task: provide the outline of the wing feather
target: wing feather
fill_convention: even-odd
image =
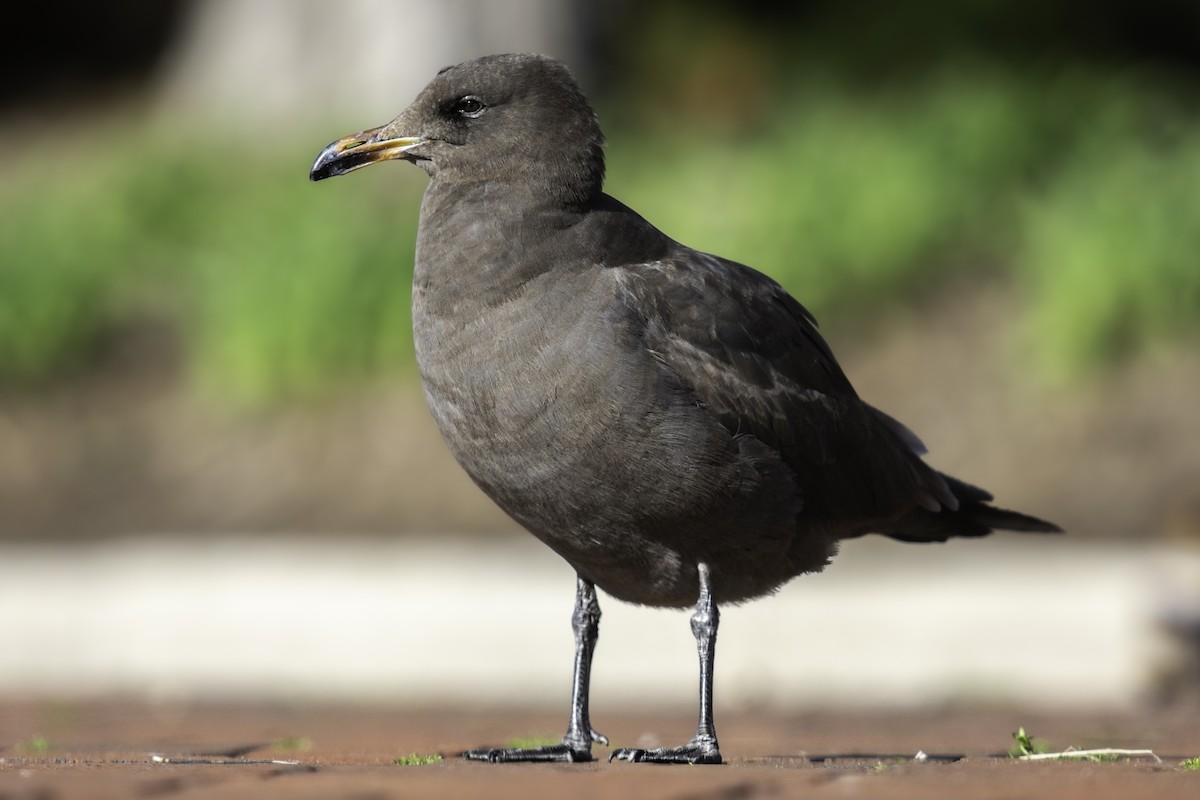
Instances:
[[[920,506],[933,511],[958,505],[941,476],[918,458],[925,448],[911,430],[861,401],[818,330],[814,316],[772,279],[743,265],[679,246],[653,263],[624,265],[620,276],[626,302],[642,320],[642,345],[694,395],[696,403],[714,415],[732,436],[752,436],[777,452],[795,473],[804,498],[805,514],[836,520],[889,520]]]

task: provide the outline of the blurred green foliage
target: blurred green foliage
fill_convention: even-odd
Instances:
[[[1142,107],[1133,91],[1107,94],[1088,109],[1088,121],[1074,147],[1065,154],[1051,182],[1022,205],[1019,250],[1013,262],[1030,288],[1031,305],[1026,333],[1034,338],[1046,366],[1067,376],[1105,367],[1120,358],[1182,340],[1194,342],[1200,327],[1200,133],[1195,119],[1163,119]]]
[[[903,82],[869,88],[798,71],[786,85],[714,119],[679,116],[687,107],[640,114],[632,98],[608,119],[610,190],[680,241],[753,265],[779,279],[819,316],[833,310],[869,313],[880,304],[930,295],[953,274],[981,270],[1009,275],[1029,300],[1024,327],[1049,373],[1073,376],[1160,343],[1195,336],[1200,324],[1200,119],[1161,84],[1128,76],[1062,75],[1052,81],[961,63]],[[411,267],[422,175],[408,166],[386,165],[313,187],[305,172],[321,142],[276,151],[112,133],[98,142],[29,158],[0,187],[0,384],[28,386],[63,374],[88,359],[112,331],[145,318],[166,319],[181,335],[193,376],[209,391],[251,406],[322,394],[409,363]]]
[[[0,195],[0,380],[9,385],[36,383],[76,367],[102,346],[107,332],[148,318],[165,319],[182,333],[193,374],[204,388],[238,403],[255,405],[331,392],[340,382],[373,375],[410,360],[409,301],[420,179],[396,180],[396,172],[327,184],[318,191],[306,181],[311,147],[285,153],[253,152],[211,144],[113,135],[87,153],[53,156],[58,168],[47,172],[43,161],[10,177]]]
[[[1027,352],[1052,379],[1074,380],[1148,348],[1195,337],[1200,330],[1200,121],[1168,84],[1147,75],[1064,74],[1047,81],[973,64],[932,71],[918,82],[861,88],[842,82],[796,80],[787,95],[774,94],[776,115],[746,131],[733,128],[715,137],[695,128],[646,143],[625,135],[610,146],[610,187],[672,235],[694,246],[751,264],[777,278],[820,316],[872,313],[883,302],[912,301],[932,293],[954,276],[988,271],[1016,282],[1027,312],[1019,324]]]

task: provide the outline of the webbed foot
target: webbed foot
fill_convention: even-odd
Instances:
[[[702,741],[694,740],[680,747],[647,749],[633,748],[620,748],[613,751],[608,761],[622,760],[634,763],[693,764],[722,764],[722,757],[715,741]]]
[[[561,744],[518,748],[484,748],[468,750],[460,754],[463,759],[496,763],[543,762],[561,762],[568,763],[593,761],[590,746],[578,749],[561,742]]]

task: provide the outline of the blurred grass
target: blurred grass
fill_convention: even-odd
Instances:
[[[344,381],[360,380],[411,362],[410,305],[412,266],[421,179],[396,180],[402,165],[389,165],[373,176],[360,173],[347,180],[314,186],[306,180],[311,153],[304,152],[289,160],[267,160],[248,178],[245,172],[215,210],[209,228],[218,240],[196,250],[192,264],[197,291],[192,341],[200,380],[245,401],[264,403],[286,396],[310,396],[327,393]]]
[[[762,129],[731,130],[716,138],[692,130],[645,146],[626,136],[610,145],[610,187],[678,240],[753,265],[777,278],[818,315],[872,315],[883,303],[915,301],[961,275],[1001,274],[1020,291],[1026,311],[1016,325],[1026,353],[1050,380],[1070,382],[1104,370],[1145,350],[1196,341],[1200,319],[1200,119],[1169,83],[1148,75],[1061,74],[1051,81],[961,65],[929,74],[923,82],[864,91],[840,83],[799,82]]]
[[[1029,313],[1021,323],[1046,372],[1071,378],[1151,347],[1195,335],[1200,325],[1200,202],[1200,120],[1170,94],[1133,77],[1065,76],[1051,82],[964,66],[870,92],[811,77],[765,99],[769,106],[743,123],[682,126],[670,115],[609,124],[609,189],[678,240],[755,266],[777,277],[818,315],[845,308],[868,314],[883,304],[926,296],[956,273],[984,270],[1005,274],[1027,294]],[[299,397],[318,397],[411,363],[410,268],[423,175],[391,164],[313,187],[305,172],[320,142],[273,151],[116,134],[45,158],[31,157],[6,175],[0,193],[0,385],[29,386],[69,373],[92,357],[108,332],[147,316],[164,319],[181,332],[191,373],[203,389],[240,404],[263,405]]]
[[[734,133],[718,139],[696,139],[683,148],[663,141],[660,148],[619,152],[623,145],[615,142],[611,181],[629,185],[625,195],[636,208],[655,208],[655,222],[689,243],[746,262],[775,276],[815,309],[861,305],[920,292],[945,271],[961,267],[972,257],[996,256],[1012,243],[1013,196],[1020,191],[1023,174],[1039,157],[1022,127],[1024,98],[1010,86],[952,81],[931,83],[912,95],[861,97],[832,86],[810,86],[782,118],[760,133]]]
[[[27,167],[6,179],[0,201],[0,378],[9,385],[35,384],[70,370],[93,355],[106,332],[131,319],[164,318],[182,332],[194,377],[204,389],[239,404],[255,405],[330,392],[341,382],[373,375],[410,361],[409,303],[416,218],[422,181],[397,179],[395,172],[312,187],[306,179],[311,146],[282,153],[233,151],[213,144],[127,137],[116,134],[95,151],[69,156],[52,171]]]
[[[1109,93],[1088,109],[1089,122],[1076,145],[1062,158],[1051,184],[1022,204],[1020,250],[1013,262],[1030,288],[1031,303],[1025,333],[1035,338],[1045,367],[1067,377],[1101,369],[1120,359],[1182,341],[1194,345],[1200,328],[1200,133],[1195,120],[1163,119],[1141,107],[1134,94]]]

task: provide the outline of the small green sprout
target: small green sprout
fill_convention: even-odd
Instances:
[[[44,736],[36,735],[22,745],[27,752],[34,753],[46,753],[50,748],[50,744]]]
[[[399,757],[394,760],[394,764],[398,766],[422,766],[441,762],[444,758],[439,754],[420,754],[413,752],[406,756]]]
[[[1088,760],[1096,762],[1115,762],[1121,760],[1121,755],[1116,752],[1095,752],[1084,757]]]
[[[1016,731],[1012,733],[1012,737],[1015,741],[1015,745],[1010,749],[1009,754],[1012,757],[1021,757],[1028,756],[1039,753],[1044,753],[1049,751],[1049,746],[1044,742],[1035,740],[1031,735],[1027,734],[1023,726]]]
[[[530,749],[547,746],[557,745],[561,743],[561,738],[553,736],[524,736],[511,739],[505,743],[505,748],[522,749]]]
[[[272,749],[284,751],[306,751],[312,748],[312,741],[306,737],[288,736],[279,739],[272,743]]]
[[[1195,757],[1184,760],[1179,764],[1180,768],[1186,771],[1200,772],[1200,757]]]

